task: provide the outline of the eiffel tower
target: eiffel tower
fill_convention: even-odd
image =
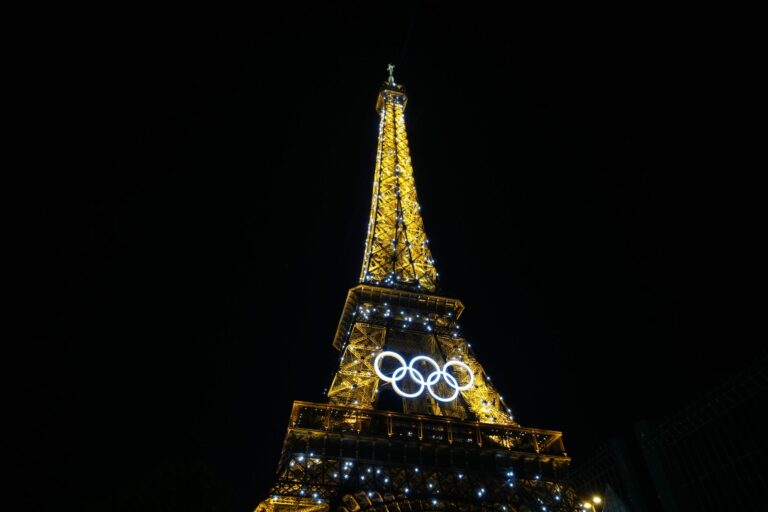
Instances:
[[[375,103],[380,119],[370,217],[359,284],[349,290],[332,346],[340,351],[340,364],[327,393],[328,403],[294,402],[274,484],[268,497],[258,505],[256,512],[311,511],[382,511],[443,510],[515,512],[520,511],[577,510],[577,499],[565,481],[569,462],[560,432],[521,427],[481,366],[457,323],[465,307],[460,300],[436,295],[438,276],[418,205],[404,118],[407,97],[403,86],[395,82],[392,65]]]

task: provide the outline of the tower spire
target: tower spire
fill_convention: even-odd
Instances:
[[[360,282],[396,288],[429,291],[435,291],[437,284],[437,273],[428,243],[418,203],[406,131],[404,113],[407,100],[404,87],[393,80],[394,65],[388,64],[389,77],[380,90],[376,106],[380,120],[371,209]]]
[[[394,64],[389,63],[387,67],[388,73],[389,71],[388,85],[395,85],[394,77],[393,74],[395,66]]]

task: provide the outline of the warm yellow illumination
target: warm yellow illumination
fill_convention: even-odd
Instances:
[[[592,500],[595,504],[599,504],[603,501],[602,500],[599,496],[594,496],[592,499]]]
[[[372,355],[384,345],[386,332],[384,327],[360,323],[356,323],[350,333],[349,340],[342,354],[339,369],[328,392],[328,396],[331,403],[355,406],[365,408],[372,408],[376,397],[379,380],[374,370]]]
[[[520,427],[462,334],[457,322],[464,308],[460,300],[435,295],[438,274],[429,249],[417,199],[405,127],[404,111],[407,99],[404,89],[394,81],[392,64],[388,67],[390,76],[380,92],[376,107],[381,117],[370,216],[360,283],[349,291],[332,345],[340,351],[339,367],[327,392],[328,403],[294,402],[274,485],[268,498],[260,503],[255,512],[362,512],[366,510],[467,509],[494,508],[521,510],[545,509],[549,499],[555,499],[563,510],[579,509],[594,512],[605,508],[601,498],[595,495],[582,504],[566,482],[558,478],[571,462],[565,451],[561,432]],[[552,468],[552,477],[519,478],[509,469],[502,493],[496,477],[487,475],[483,469],[457,473],[454,467],[425,468],[421,473],[410,458],[411,448],[422,452],[422,443],[428,453],[461,454],[467,449],[492,459],[502,451],[514,460],[537,462]],[[323,299],[318,293],[302,295],[299,308]],[[425,496],[421,488],[425,485],[437,495],[442,488],[450,491],[442,496]],[[395,400],[401,396],[402,413]],[[456,486],[456,477],[467,485]],[[498,495],[502,503],[492,505]],[[490,503],[485,497],[488,484]]]
[[[436,287],[437,274],[429,247],[417,198],[405,125],[404,112],[407,98],[403,89],[392,81],[385,86],[380,93],[377,105],[381,118],[373,187],[373,193],[364,258],[360,281],[369,284],[388,286],[399,286],[417,290],[434,291]]]
[[[474,376],[474,385],[461,393],[468,406],[481,422],[505,425],[516,425],[510,410],[504,404],[499,393],[493,386],[482,366],[469,349],[469,345],[464,338],[447,336],[437,336],[438,343],[446,358],[461,361],[467,365]]]
[[[590,509],[592,508],[592,504],[588,502],[584,502],[582,505],[582,508],[586,509]]]
[[[472,413],[480,422],[501,425],[516,425],[511,411],[504,402],[459,332],[455,321],[461,311],[440,311],[431,306],[406,312],[386,304],[404,301],[429,301],[436,287],[438,274],[429,248],[417,197],[406,131],[404,115],[407,97],[403,88],[391,78],[381,90],[375,107],[381,115],[369,223],[360,281],[375,288],[375,294],[363,302],[348,298],[349,311],[357,315],[342,318],[343,322],[352,321],[339,328],[334,345],[342,351],[340,368],[328,392],[329,401],[336,404],[370,408],[376,403],[378,390],[382,383],[374,367],[374,358],[388,343],[390,327],[383,327],[374,316],[386,312],[385,319],[399,327],[427,330],[410,342],[430,347],[436,340],[443,352],[444,360],[440,362],[464,369],[455,385],[444,386],[440,393],[430,393],[430,400],[414,400],[409,411],[466,418]],[[399,288],[401,293],[430,293],[426,297],[421,295],[384,298],[379,287]],[[420,393],[415,389],[403,396],[415,399]],[[454,331],[449,334],[437,334],[437,328]],[[453,400],[461,393],[463,404]],[[451,403],[447,408],[434,402]],[[416,402],[429,404],[427,410]],[[395,385],[395,392],[403,395]]]

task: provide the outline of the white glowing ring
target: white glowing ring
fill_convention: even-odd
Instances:
[[[474,377],[473,373],[468,365],[460,361],[456,360],[450,360],[446,362],[443,368],[443,372],[446,377],[447,382],[449,377],[455,381],[455,378],[449,374],[445,371],[449,366],[459,366],[467,372],[469,376],[469,382],[463,386],[456,386],[457,390],[462,391],[467,390],[471,388],[474,382]]]
[[[425,386],[422,380],[420,389],[415,393],[409,394],[400,389],[397,385],[397,381],[403,379],[408,369],[405,360],[397,353],[390,351],[383,351],[374,359],[374,368],[377,374],[383,381],[392,383],[394,390],[400,395],[409,398],[413,398],[420,395],[423,391]],[[388,356],[397,359],[401,366],[395,370],[391,376],[387,376],[380,371],[381,360]]]
[[[407,398],[414,398],[422,394],[426,387],[431,396],[440,402],[449,402],[457,398],[459,392],[470,389],[474,381],[474,376],[469,366],[459,360],[451,360],[445,363],[442,368],[430,357],[422,355],[414,357],[407,365],[403,356],[391,351],[383,351],[377,355],[374,361],[374,369],[376,373],[383,381],[391,383],[396,393]],[[382,359],[386,357],[393,357],[402,365],[390,375],[385,375],[380,368]],[[469,374],[469,382],[463,386],[459,386],[458,380],[446,370],[452,366],[459,366]],[[440,381],[441,377],[445,379],[446,384],[453,389],[453,393],[448,397],[442,397],[436,394],[432,387]],[[406,377],[406,373],[420,388],[415,393],[407,393],[398,386],[399,381]],[[423,375],[414,365],[420,361],[425,361],[435,369],[425,379]]]

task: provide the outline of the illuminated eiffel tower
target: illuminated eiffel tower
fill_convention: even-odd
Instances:
[[[416,510],[521,511],[576,510],[576,497],[564,481],[569,463],[560,432],[520,427],[475,357],[457,322],[465,306],[457,299],[436,295],[438,274],[428,244],[417,198],[404,120],[407,98],[403,86],[395,82],[390,64],[388,80],[382,85],[376,105],[380,120],[371,210],[360,283],[349,291],[332,345],[340,352],[340,365],[327,394],[329,403],[294,402],[274,484],[267,499],[257,506],[257,512],[328,510],[350,512],[365,510],[397,511]]]

